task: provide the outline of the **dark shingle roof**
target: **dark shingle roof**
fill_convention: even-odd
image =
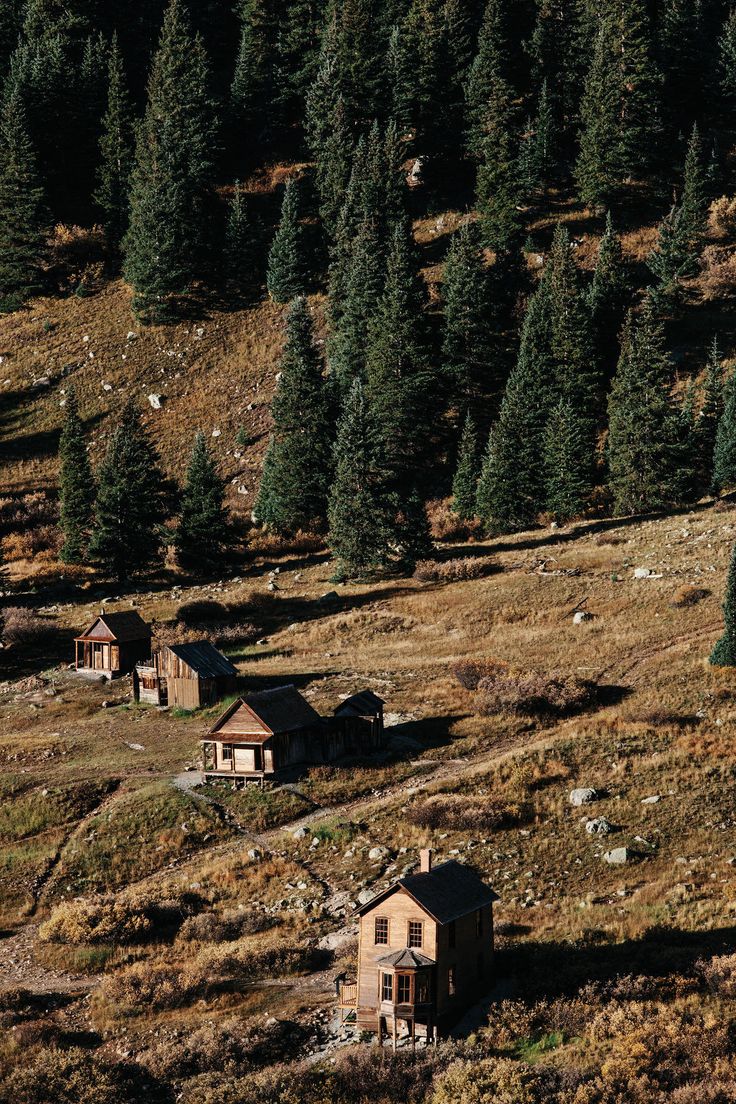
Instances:
[[[365,690],[354,694],[344,700],[335,708],[334,713],[338,715],[347,711],[355,716],[370,716],[379,714],[381,707],[385,704],[383,700],[370,690]]]
[[[378,960],[378,965],[385,966],[415,969],[434,965],[434,960],[431,959],[410,948],[404,948]]]
[[[271,734],[284,733],[317,726],[323,724],[320,716],[292,685],[253,693],[234,702],[215,723],[210,732],[214,734],[222,732],[237,742],[239,738],[250,743],[261,742]]]
[[[122,642],[143,640],[151,636],[151,628],[136,611],[123,611],[121,612],[105,612],[99,615],[82,635],[82,637],[90,636],[95,626],[100,622],[109,630],[115,640]]]
[[[450,860],[435,867],[429,873],[418,873],[406,876],[356,910],[360,914],[369,910],[395,891],[403,889],[439,923],[445,924],[499,899],[493,889],[481,879],[474,870],[454,860]]]
[[[203,640],[181,644],[169,645],[169,650],[198,674],[203,677],[215,678],[221,676],[231,676],[238,673],[234,665],[208,641]]]

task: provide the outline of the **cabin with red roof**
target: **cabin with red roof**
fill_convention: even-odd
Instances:
[[[493,904],[499,898],[472,868],[452,859],[434,866],[430,849],[420,851],[420,871],[403,877],[356,909],[360,919],[357,977],[353,981],[339,980],[338,993],[342,1017],[352,1019],[360,1029],[376,1033],[380,1041],[389,1034],[395,1047],[398,1039],[407,1035],[414,1046],[417,1036],[431,1042],[491,989],[494,979],[494,957]]]

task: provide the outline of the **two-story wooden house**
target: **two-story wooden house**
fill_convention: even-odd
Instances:
[[[491,988],[494,976],[493,904],[498,895],[470,868],[452,859],[433,867],[431,850],[420,851],[420,872],[402,878],[356,910],[360,917],[357,981],[339,985],[339,1000],[342,1013],[354,1012],[357,1025],[364,1030],[376,1032],[380,1043],[386,1033],[392,1037],[395,1048],[398,1036],[407,1033],[414,1044],[418,1034],[432,1041]]]

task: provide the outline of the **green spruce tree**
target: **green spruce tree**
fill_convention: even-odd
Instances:
[[[556,521],[563,524],[581,514],[588,502],[591,490],[591,452],[586,423],[573,402],[569,398],[560,400],[551,413],[545,429],[544,443],[545,497],[546,509]]]
[[[480,474],[481,460],[477,431],[472,415],[467,413],[460,442],[457,464],[452,486],[452,509],[462,521],[471,520],[476,514],[477,487]]]
[[[213,174],[214,114],[207,88],[208,78],[207,63],[201,39],[193,34],[181,0],[170,0],[148,83],[148,100],[144,118],[139,127],[130,196],[130,220],[124,243],[125,262],[124,273],[134,290],[133,309],[145,321],[166,320],[175,312],[203,271],[207,241],[206,207]]]
[[[618,358],[618,338],[631,294],[631,285],[619,235],[614,229],[610,212],[607,213],[605,230],[600,243],[597,262],[588,297],[594,339],[598,363],[606,375],[612,372]]]
[[[716,666],[736,667],[736,544],[731,556],[726,586],[726,590],[723,607],[724,617],[724,631],[711,652],[710,663]]]
[[[299,185],[297,179],[292,177],[287,181],[283,198],[280,223],[274,236],[269,253],[266,283],[271,298],[277,303],[286,303],[305,291],[306,279],[304,260],[303,231],[300,220],[300,208]]]
[[[41,266],[45,251],[48,230],[46,209],[36,166],[36,160],[26,128],[24,108],[17,92],[13,92],[4,105],[0,119],[0,311],[14,311],[41,288],[42,278]]]
[[[736,102],[736,8],[732,7],[723,25],[718,44],[719,56],[720,87],[727,104],[732,105]]]
[[[713,337],[705,372],[703,401],[698,422],[698,447],[700,486],[704,490],[710,489],[712,481],[714,453],[718,426],[724,410],[724,389],[722,357],[717,337]]]
[[[161,524],[163,515],[161,489],[162,478],[158,468],[158,458],[145,430],[136,404],[132,400],[124,409],[117,425],[111,434],[104,459],[98,472],[94,522],[89,548],[89,557],[114,579],[124,581],[159,562],[162,546]]]
[[[279,532],[291,534],[300,529],[313,531],[325,528],[328,490],[332,475],[332,406],[327,384],[323,377],[323,366],[315,345],[312,318],[305,299],[299,297],[291,305],[286,320],[286,341],[280,364],[281,377],[272,405],[273,430],[269,444],[254,512],[258,520]]]
[[[103,118],[100,145],[101,161],[98,173],[98,182],[95,198],[102,212],[104,226],[108,242],[114,251],[118,251],[128,226],[129,214],[129,194],[133,157],[133,133],[131,109],[126,85],[123,60],[115,33],[109,54],[107,107]]]
[[[249,216],[246,200],[240,183],[236,181],[229,202],[224,244],[224,274],[231,286],[241,292],[255,283],[256,270],[255,255],[256,249],[254,227]]]
[[[83,424],[80,417],[75,390],[73,386],[67,390],[64,423],[61,433],[59,449],[60,469],[59,483],[60,497],[60,528],[64,538],[59,558],[65,563],[80,563],[84,561],[92,523],[95,494],[94,482],[87,447]]]
[[[182,495],[179,521],[175,536],[175,544],[179,561],[184,567],[210,570],[221,561],[228,534],[227,512],[224,507],[224,482],[219,474],[202,432],[197,432],[186,476],[186,480]]]
[[[716,434],[713,457],[712,488],[715,494],[736,487],[736,373],[732,372],[725,383],[723,411],[719,420]]]
[[[660,508],[672,501],[675,460],[672,437],[673,413],[671,398],[672,367],[664,346],[663,328],[652,303],[648,300],[640,317],[636,319],[631,312],[627,320],[618,367],[609,398],[609,427],[608,446],[609,485],[613,496],[615,512],[619,514],[636,513]]]

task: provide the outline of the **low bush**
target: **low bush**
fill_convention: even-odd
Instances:
[[[292,536],[284,536],[265,530],[261,531],[255,530],[249,535],[248,544],[249,551],[254,555],[271,556],[277,556],[291,554],[299,554],[304,555],[317,553],[325,550],[325,542],[323,537],[299,531]]]
[[[58,502],[48,497],[42,492],[34,492],[18,497],[8,496],[0,499],[0,528],[5,531],[18,530],[24,531],[38,529],[45,526],[54,525],[58,522]]]
[[[441,561],[420,561],[417,565],[414,572],[414,578],[423,582],[454,582],[480,578],[493,573],[496,569],[495,565],[481,558],[466,557]]]
[[[478,520],[464,521],[452,510],[451,499],[437,499],[429,501],[426,506],[429,525],[430,535],[433,540],[448,542],[466,540],[481,533],[481,525]]]
[[[502,800],[488,797],[453,794],[439,794],[407,808],[407,819],[417,827],[429,829],[448,829],[452,831],[477,830],[489,831],[511,825],[517,822],[520,811]]]
[[[683,585],[677,589],[670,603],[672,608],[685,608],[697,604],[709,596],[711,591],[705,588],[688,585]]]
[[[253,1069],[293,1057],[294,1052],[307,1033],[304,1027],[289,1021],[273,1021],[263,1026],[253,1026],[233,1017],[222,1022],[209,1022],[181,1038],[160,1040],[140,1057],[141,1062],[158,1078],[177,1082],[212,1072],[221,1072],[230,1078],[243,1076]]]
[[[88,944],[92,945],[112,943],[129,944],[139,942],[150,934],[153,926],[152,921],[145,908],[138,905],[131,905],[113,898],[106,898],[95,901],[78,901],[64,902],[55,909],[49,919],[39,928],[39,938],[45,942],[72,945]]]
[[[32,610],[25,607],[6,607],[1,615],[4,620],[3,638],[6,643],[18,645],[35,645],[49,642],[55,638],[58,630],[55,621],[39,615]]]
[[[703,298],[707,301],[722,299],[730,299],[736,292],[736,250],[728,246],[709,245],[705,247],[700,259],[701,272],[698,281]]]
[[[179,931],[179,939],[189,942],[226,942],[236,940],[244,936],[265,931],[275,926],[276,921],[265,913],[255,910],[232,910],[221,914],[210,912],[192,916],[185,920]]]
[[[454,668],[455,677],[465,688],[477,691],[479,712],[483,715],[507,712],[526,716],[565,716],[585,708],[595,701],[597,690],[596,683],[559,672],[543,673],[531,670],[519,670],[497,660],[483,659],[460,661]]]
[[[229,615],[228,607],[221,602],[211,599],[201,599],[187,602],[180,605],[176,611],[176,619],[180,621],[187,626],[200,626],[226,620]]]
[[[708,227],[713,237],[720,239],[732,239],[736,233],[736,198],[723,195],[711,203],[708,216]]]
[[[98,1008],[102,1007],[114,1018],[125,1018],[143,1014],[152,1011],[165,1011],[183,1006],[199,994],[193,990],[192,986],[185,983],[182,969],[176,966],[160,963],[138,962],[104,978],[95,993],[94,1005]]]
[[[712,958],[699,960],[696,965],[696,971],[711,991],[722,997],[731,998],[736,998],[736,954],[717,956]]]
[[[253,642],[259,636],[259,630],[250,620],[245,617],[246,607],[242,605],[226,605],[215,600],[203,599],[185,603],[178,607],[175,621],[159,623],[154,628],[154,634],[158,645],[183,643],[204,638],[218,646]]]
[[[21,1104],[94,1104],[135,1104],[144,1098],[144,1091],[134,1067],[112,1064],[81,1048],[58,1049],[52,1046],[47,1046],[32,1053],[7,1077],[0,1082],[0,1099]]]
[[[2,551],[6,561],[13,561],[37,559],[41,556],[51,560],[56,557],[61,547],[62,541],[62,536],[58,527],[53,524],[44,524],[38,526],[10,533],[2,540]]]

